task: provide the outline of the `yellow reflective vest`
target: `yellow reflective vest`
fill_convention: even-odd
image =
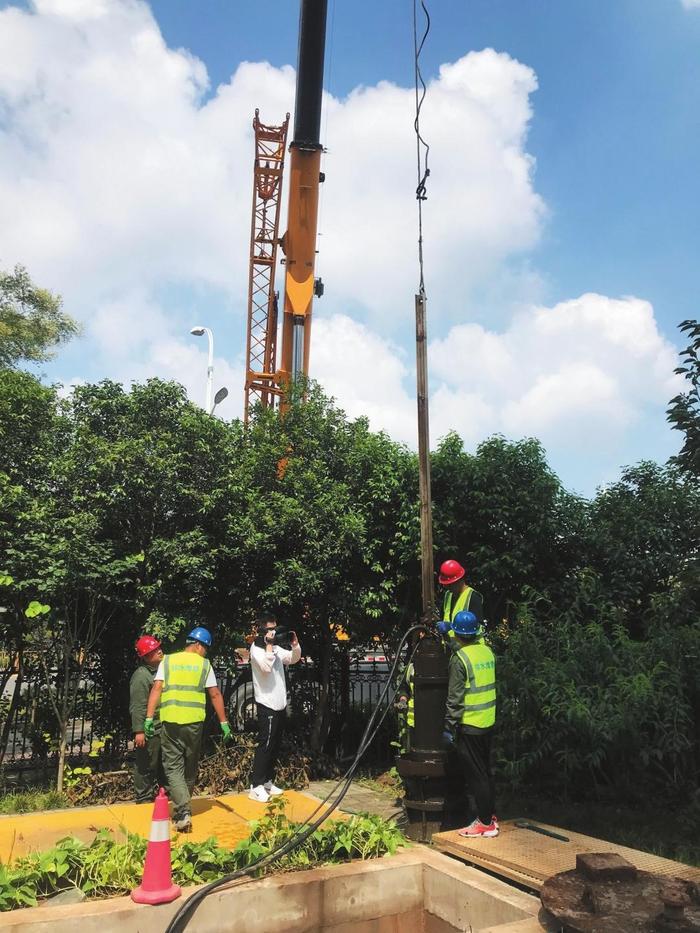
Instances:
[[[406,669],[405,678],[407,686],[409,691],[407,715],[406,721],[409,728],[414,728],[415,724],[415,703],[413,679],[414,679],[414,667],[413,662],[410,662]]]
[[[470,598],[473,591],[472,587],[467,586],[465,590],[460,593],[455,602],[454,609],[452,606],[452,592],[447,592],[444,599],[443,610],[443,620],[450,623],[454,622],[454,618],[459,611],[468,610]]]
[[[452,608],[452,592],[447,592],[444,599],[443,610],[443,621],[452,623],[457,613],[463,610],[468,610],[469,602],[474,588],[467,586],[465,590],[460,593],[455,602],[454,608]],[[447,644],[450,646],[451,650],[455,650],[455,633],[450,629],[447,634]],[[479,642],[483,644],[484,642],[483,636],[479,636]]]
[[[475,642],[461,647],[456,653],[464,667],[465,680],[464,708],[461,720],[462,724],[484,729],[494,726],[496,715],[496,691],[495,658],[490,648],[482,643]]]
[[[206,694],[205,685],[211,666],[207,659],[194,652],[182,651],[164,657],[164,684],[161,696],[160,711],[160,721],[181,724],[188,724],[204,721],[206,713]]]

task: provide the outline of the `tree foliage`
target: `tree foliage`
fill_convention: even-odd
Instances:
[[[675,369],[675,373],[683,376],[688,384],[687,390],[671,399],[666,417],[673,427],[684,434],[684,442],[675,462],[683,469],[696,477],[700,476],[700,322],[696,320],[685,320],[678,327],[690,341],[688,345],[681,353],[681,364]]]
[[[0,272],[0,367],[11,367],[22,362],[42,362],[50,359],[55,348],[79,333],[79,326],[73,318],[62,310],[62,301],[60,297],[34,285],[26,269],[18,264],[12,272]]]
[[[136,636],[149,630],[174,648],[197,623],[212,629],[219,662],[228,663],[260,606],[271,605],[286,628],[295,628],[319,675],[321,697],[312,738],[320,747],[337,631],[342,629],[358,647],[377,637],[389,643],[420,614],[420,577],[417,460],[413,451],[370,429],[365,418],[350,419],[314,385],[304,386],[285,415],[259,410],[248,428],[211,418],[188,401],[182,386],[153,379],[128,391],[113,381],[78,387],[65,400],[25,372],[0,368],[0,442],[8,452],[0,467],[0,579],[6,612],[0,614],[0,629],[9,672],[43,665],[61,670],[55,695],[60,733],[71,712],[71,687],[88,657],[98,668],[105,709],[98,728],[117,733],[127,721],[128,679]],[[447,435],[432,456],[435,558],[458,557],[485,598],[489,633],[500,655],[503,700],[501,758],[512,780],[526,782],[541,770],[552,787],[578,793],[623,789],[613,776],[625,760],[646,771],[644,787],[658,786],[669,774],[680,793],[698,773],[698,650],[700,490],[688,463],[633,465],[589,500],[568,493],[549,467],[539,441],[491,437],[469,454],[456,434]],[[25,608],[34,600],[51,610],[29,620]]]

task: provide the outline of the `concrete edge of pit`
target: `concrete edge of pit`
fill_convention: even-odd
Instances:
[[[450,923],[459,919],[465,903],[477,909],[480,902],[487,903],[493,916],[491,926],[519,919],[536,918],[539,901],[482,872],[422,846],[413,846],[409,850],[390,857],[275,875],[255,881],[235,882],[214,892],[198,907],[188,925],[189,933],[221,933],[223,916],[235,920],[236,928],[255,933],[284,929],[285,933],[341,929],[349,922],[369,921],[386,916],[398,917],[411,910],[426,909]],[[183,898],[170,904],[151,907],[135,904],[128,896],[53,907],[46,905],[0,914],[0,930],[15,933],[97,933],[119,928],[120,933],[162,933],[187,896],[198,889],[194,887],[183,890]],[[465,898],[454,892],[438,910],[433,909],[441,886],[454,889],[464,886],[469,890]],[[450,904],[459,908],[455,913]]]

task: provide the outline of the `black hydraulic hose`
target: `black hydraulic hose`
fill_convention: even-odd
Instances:
[[[232,881],[250,874],[258,869],[266,867],[285,855],[304,842],[327,818],[330,813],[337,808],[349,789],[354,773],[358,766],[361,758],[378,731],[389,710],[387,705],[375,726],[374,724],[382,704],[393,682],[400,659],[402,648],[413,633],[431,631],[425,626],[419,623],[406,630],[399,643],[392,668],[363,734],[355,757],[349,768],[326,797],[321,801],[309,817],[301,824],[293,837],[281,846],[247,866],[219,878],[202,887],[183,902],[167,927],[165,933],[180,933],[184,928],[189,917],[199,903],[214,890]],[[343,785],[337,797],[316,820],[310,822],[319,811],[334,795],[341,784]]]

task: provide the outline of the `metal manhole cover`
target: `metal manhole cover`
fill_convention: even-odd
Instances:
[[[567,933],[673,933],[700,933],[700,886],[690,880],[657,875],[640,870],[615,852],[578,854],[576,869],[556,874],[545,881],[540,892],[542,905]]]

